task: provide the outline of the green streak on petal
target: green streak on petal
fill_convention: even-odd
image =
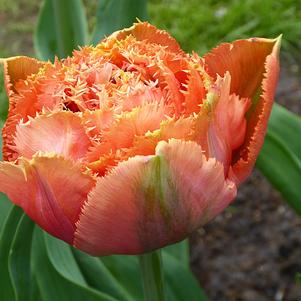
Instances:
[[[170,201],[167,194],[170,194],[170,186],[173,186],[172,181],[170,177],[167,164],[165,160],[160,156],[156,156],[151,160],[150,165],[149,174],[146,175],[145,198],[147,211],[156,214],[156,209],[159,208],[162,216],[168,225],[171,219],[171,214],[168,202]]]
[[[177,191],[170,174],[169,166],[163,156],[154,156],[147,164],[141,185],[141,190],[143,202],[141,204],[142,208],[143,220],[140,230],[141,243],[148,249],[152,249],[155,238],[160,239],[160,237],[171,237],[175,236],[173,223],[178,201]]]

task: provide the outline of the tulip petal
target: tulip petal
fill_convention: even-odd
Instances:
[[[248,40],[240,40],[230,44],[222,44],[204,57],[205,63],[207,65],[209,74],[214,77],[222,76],[228,71],[231,76],[231,82],[230,93],[238,95],[240,97],[250,98],[252,102],[250,109],[246,114],[247,122],[245,139],[243,145],[233,153],[232,163],[234,175],[232,175],[237,183],[242,182],[250,173],[254,165],[259,152],[262,146],[273,101],[279,73],[279,63],[278,59],[280,43],[280,38],[272,40],[257,38],[253,38]],[[237,147],[237,140],[232,143]]]
[[[227,70],[231,76],[231,85],[230,94],[234,93],[242,97],[253,98],[261,85],[265,70],[265,63],[268,55],[269,55],[273,52],[279,51],[274,47],[277,43],[277,39],[252,38],[245,40],[239,40],[232,43],[226,43],[222,44],[204,56],[204,61],[208,68],[208,72],[213,78],[217,78],[217,74],[223,77]]]
[[[106,176],[99,179],[95,187],[90,193],[81,213],[77,226],[74,242],[75,246],[93,255],[124,254],[137,254],[149,251],[183,239],[194,230],[213,217],[229,204],[236,194],[236,187],[234,183],[224,178],[223,166],[213,158],[207,160],[200,147],[194,142],[187,142],[173,139],[168,142],[161,141],[157,147],[155,156],[137,156],[121,163]]]
[[[81,117],[70,112],[66,111],[57,112],[48,114],[40,115],[33,119],[32,117],[26,124],[21,123],[16,127],[15,148],[19,155],[20,156],[24,156],[30,159],[37,151],[46,152],[53,152],[75,160],[82,158],[85,156],[90,145],[90,141],[85,132],[84,126],[81,123]]]
[[[16,91],[15,87],[19,80],[25,80],[29,76],[37,73],[44,63],[37,60],[33,58],[22,56],[18,56],[5,59],[0,59],[0,64],[3,64],[4,72],[4,77],[6,92],[9,99],[9,112],[7,120],[3,128],[3,156],[4,160],[14,160],[15,157],[12,151],[8,146],[8,144],[11,144],[13,139],[12,136],[19,118],[16,113],[15,110],[16,103],[13,97]]]
[[[7,95],[11,96],[14,90],[14,86],[19,79],[25,80],[28,76],[32,74],[36,74],[39,70],[44,64],[44,63],[37,60],[33,58],[22,56],[16,56],[18,57],[13,57],[6,59],[0,59],[0,63],[3,63],[4,70],[5,84]]]
[[[141,41],[145,40],[150,43],[166,46],[169,51],[177,53],[182,51],[179,45],[175,39],[169,35],[166,31],[157,29],[156,27],[146,22],[138,22],[140,23],[135,23],[132,27],[113,33],[108,39],[112,38],[116,38],[118,40],[123,40],[130,35],[134,36],[137,40]]]
[[[11,200],[17,205],[23,208],[26,213],[45,230],[51,234],[69,243],[72,242],[76,223],[82,206],[87,197],[88,192],[94,187],[94,179],[89,175],[82,173],[79,165],[74,165],[74,163],[61,157],[51,155],[47,156],[35,156],[32,160],[20,159],[20,165],[15,165],[8,162],[0,162],[0,191],[6,193]]]
[[[245,141],[243,145],[234,153],[234,157],[232,161],[234,175],[233,179],[238,183],[244,181],[251,171],[255,163],[261,148],[263,144],[269,118],[271,111],[278,79],[279,71],[279,60],[278,56],[280,40],[278,40],[276,45],[275,45],[272,53],[267,57],[265,65],[265,71],[264,78],[262,82],[262,91],[258,101],[247,113],[247,127]]]

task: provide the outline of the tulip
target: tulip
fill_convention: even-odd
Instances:
[[[3,59],[6,89],[9,99],[9,114],[3,130],[3,160],[0,164],[0,191],[6,193],[13,203],[23,208],[27,215],[50,234],[92,255],[125,254],[142,254],[182,240],[192,232],[212,219],[230,204],[236,195],[238,185],[250,174],[263,142],[272,105],[279,72],[278,57],[280,43],[279,39],[254,38],[222,44],[203,57],[199,57],[196,53],[186,54],[169,34],[147,23],[138,22],[130,28],[115,32],[94,47],[88,46],[74,51],[72,57],[50,63],[22,56]]]

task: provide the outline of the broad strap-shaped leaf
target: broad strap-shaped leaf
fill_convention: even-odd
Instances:
[[[197,301],[205,301],[207,300],[204,294],[189,268],[182,260],[177,259],[178,255],[184,247],[184,243],[182,243],[173,245],[173,250],[171,251],[170,247],[162,249],[163,265],[167,298],[168,301],[182,301],[186,300]],[[139,272],[139,266],[138,257],[134,256],[128,256],[112,255],[114,256],[102,257],[100,259],[112,273],[129,292],[133,296],[133,300],[143,300],[143,295],[141,278]]]
[[[0,122],[4,122],[7,116],[8,106],[7,96],[6,95],[4,86],[3,81],[4,83],[4,73],[2,68],[0,68]]]
[[[3,193],[0,193],[0,232],[1,234],[1,230],[7,216],[12,206],[11,202],[8,199]],[[2,160],[2,136],[0,136],[0,160]],[[2,123],[1,121],[0,127],[2,130]]]
[[[189,269],[189,244],[187,239],[183,241],[175,244],[170,245],[164,248],[164,253],[166,253],[173,257],[180,263],[188,269]]]
[[[81,0],[66,0],[62,1],[58,0],[44,0],[44,3],[41,9],[39,18],[34,37],[34,44],[38,58],[46,60],[48,59],[53,60],[55,56],[62,58],[71,54],[73,50],[86,44],[88,35],[87,28],[87,22],[83,6]]]
[[[29,219],[29,217],[24,214],[20,220],[14,236],[14,240],[13,241],[10,249],[8,261],[9,271],[15,294],[15,301],[26,301],[30,300],[33,292],[33,286],[34,282],[31,276],[30,261],[31,250],[33,229],[34,229],[34,225],[33,221]]]
[[[85,279],[89,285],[102,292],[106,293],[119,300],[131,301],[133,298],[126,289],[126,288],[121,285],[118,278],[114,277],[110,270],[105,266],[103,262],[96,257],[92,257],[74,248],[72,250],[76,260]]]
[[[63,301],[67,300],[78,301],[86,300],[97,301],[118,301],[106,294],[102,293],[83,284],[82,276],[76,275],[72,275],[71,273],[78,270],[78,268],[74,268],[74,261],[70,260],[69,251],[67,251],[67,255],[60,252],[66,252],[62,246],[63,242],[59,241],[57,247],[62,249],[57,251],[61,253],[57,258],[59,261],[53,266],[53,257],[51,260],[49,254],[53,252],[47,248],[43,231],[37,228],[35,229],[32,250],[33,271],[38,283],[39,288],[41,295],[41,299],[44,301]]]
[[[143,20],[147,20],[147,0],[100,0],[97,13],[97,20],[95,30],[93,36],[93,43],[98,43],[101,39],[115,31],[132,25],[137,19]]]
[[[8,261],[11,245],[13,241],[15,232],[17,228],[18,224],[23,213],[22,209],[14,205],[11,210],[5,221],[1,232],[0,239],[0,284],[1,300],[6,301],[10,301],[15,299],[14,289],[10,277],[9,272]]]
[[[163,251],[162,256],[164,272],[168,290],[167,291],[170,296],[174,295],[167,300],[173,301],[172,300],[182,301],[186,300],[193,301],[205,301],[207,300],[204,293],[201,289],[197,281],[190,270],[186,268],[184,268],[182,262],[178,260],[167,252]]]
[[[257,161],[257,166],[268,179],[276,189],[280,191],[289,204],[301,215],[301,196],[300,192],[301,174],[301,143],[300,139],[301,133],[301,118],[278,105],[275,105],[273,109],[264,145]]]

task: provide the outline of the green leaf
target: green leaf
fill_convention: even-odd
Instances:
[[[62,250],[58,250],[59,255],[51,254],[55,251],[54,246],[50,247],[48,246],[54,242],[47,241],[48,249],[47,248],[45,234],[41,229],[37,228],[35,229],[32,250],[32,263],[34,274],[37,280],[41,296],[43,301],[63,301],[67,300],[78,301],[86,300],[93,301],[116,301],[118,300],[89,287],[83,284],[84,282],[79,275],[70,275],[71,271],[75,271],[77,273],[78,269],[73,266],[74,262],[72,259],[70,261],[70,254],[62,244],[57,239],[57,248]],[[60,260],[53,265],[53,259]],[[66,254],[62,254],[63,249]]]
[[[62,58],[72,54],[73,50],[87,43],[87,38],[88,34],[87,29],[87,22],[83,6],[81,0],[44,0],[44,3],[41,9],[37,25],[35,31],[34,40],[34,44],[37,55],[40,59],[46,60],[48,59],[53,60],[55,56]]]
[[[188,267],[186,261],[181,258],[180,254],[183,249],[187,249],[187,242],[182,242],[166,248],[162,249],[163,267],[165,278],[165,284],[167,292],[167,300],[172,301],[206,301],[205,296],[194,276]],[[133,300],[143,300],[143,296],[142,285],[139,266],[138,257],[136,256],[112,255],[114,256],[102,257],[100,259],[112,273],[114,275],[133,297]]]
[[[13,241],[15,232],[17,228],[18,224],[23,213],[22,209],[14,205],[11,210],[4,223],[0,236],[0,284],[1,300],[6,301],[11,301],[15,299],[14,291],[13,286],[11,282],[10,277],[8,266],[8,261],[11,245]]]
[[[105,36],[110,34],[115,31],[127,27],[131,26],[138,19],[143,20],[147,20],[147,0],[100,0],[97,13],[97,20],[92,43],[97,44]]]
[[[197,281],[192,273],[188,268],[184,267],[182,262],[163,250],[162,255],[163,263],[163,267],[165,274],[165,280],[167,285],[167,289],[168,300],[173,301],[183,301],[187,300],[192,301],[205,301],[207,300]]]
[[[79,269],[71,251],[69,245],[62,241],[55,238],[44,232],[47,252],[49,259],[53,266],[64,278],[68,279],[77,284],[81,286],[86,286],[87,284],[81,273],[80,269]]]
[[[142,283],[141,279],[140,274],[139,264],[137,256],[117,255],[113,255],[111,256],[101,257],[99,258],[110,271],[113,275],[133,298],[133,300],[143,300],[143,296]]]
[[[0,232],[1,234],[2,227],[7,216],[12,206],[12,204],[6,196],[5,194],[1,193],[0,194]],[[0,149],[2,150],[2,135],[0,135]],[[3,121],[0,120],[0,127],[2,131]],[[0,153],[0,160],[2,160],[2,152],[1,150]]]
[[[189,268],[189,244],[187,239],[183,241],[175,244],[173,244],[164,248],[164,252],[165,252],[172,256],[176,259],[182,264],[186,267]]]
[[[8,108],[8,102],[6,92],[4,86],[4,76],[3,67],[4,66],[0,65],[0,118],[1,128],[7,116]]]
[[[279,105],[274,105],[264,145],[257,161],[257,166],[272,184],[277,189],[278,189],[287,201],[296,211],[301,216],[301,196],[300,192],[301,174],[301,118],[285,109]]]
[[[30,261],[31,249],[32,236],[34,227],[33,221],[27,216],[24,213],[19,222],[10,251],[8,261],[9,271],[15,294],[15,301],[27,301],[31,299],[32,293],[32,289],[33,279],[31,279]]]
[[[114,297],[118,300],[132,301],[133,299],[123,286],[119,283],[119,279],[115,278],[109,269],[104,265],[102,261],[95,257],[90,256],[78,250],[73,248],[73,252],[76,259],[85,278],[89,284],[91,286],[105,293],[109,294]]]

